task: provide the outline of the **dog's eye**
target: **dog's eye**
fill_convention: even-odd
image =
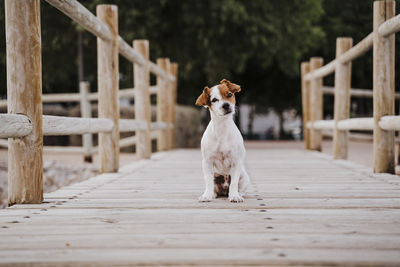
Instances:
[[[232,93],[228,93],[227,96],[228,98],[232,97]]]
[[[214,99],[213,97],[212,102],[217,102],[219,100],[215,98]]]

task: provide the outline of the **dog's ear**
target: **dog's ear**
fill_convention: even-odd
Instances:
[[[225,79],[224,79],[219,83],[221,84],[225,84],[228,88],[230,92],[235,93],[239,92],[241,91],[241,87],[239,85],[232,83],[229,81]]]
[[[203,90],[203,92],[197,99],[195,104],[198,106],[210,106],[210,89],[207,87],[206,86]]]

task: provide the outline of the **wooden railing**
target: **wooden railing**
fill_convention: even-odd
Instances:
[[[173,140],[177,83],[177,63],[170,63],[169,58],[158,58],[156,64],[149,60],[149,43],[145,40],[134,40],[132,48],[118,34],[118,14],[116,5],[97,5],[97,17],[91,13],[76,0],[45,0],[61,11],[84,28],[97,36],[98,68],[98,93],[89,93],[88,83],[80,83],[80,94],[58,94],[42,95],[40,8],[40,0],[5,0],[6,17],[7,81],[7,102],[8,114],[0,114],[0,138],[8,138],[8,184],[9,204],[24,203],[41,203],[43,199],[43,158],[43,135],[83,135],[83,149],[75,151],[83,151],[88,157],[98,150],[101,172],[117,172],[119,167],[119,151],[120,147],[136,144],[136,151],[138,158],[151,158],[151,138],[157,138],[157,150],[162,151],[173,148]],[[42,116],[42,102],[64,102],[75,101],[81,104],[81,118],[54,116]],[[119,90],[118,58],[120,54],[134,64],[134,88]],[[134,97],[135,119],[119,119],[119,97]],[[157,94],[157,122],[151,122],[150,94]],[[98,100],[98,118],[91,118],[90,101]],[[92,133],[99,133],[98,149],[92,147]],[[135,136],[120,140],[120,132],[135,132]],[[157,76],[157,86],[150,86],[150,71]],[[24,14],[24,20],[18,19]]]
[[[348,148],[349,130],[373,130],[373,140],[374,172],[381,173],[395,173],[395,167],[395,130],[400,130],[400,116],[394,116],[394,106],[395,98],[399,98],[399,94],[394,94],[394,38],[395,32],[400,31],[400,16],[395,16],[395,1],[374,1],[373,6],[373,32],[352,48],[352,38],[337,38],[336,47],[336,59],[323,66],[323,59],[318,57],[311,58],[309,62],[302,62],[301,67],[302,86],[303,128],[306,149],[321,151],[322,134],[321,130],[326,129],[333,130],[333,158],[338,159],[346,159],[348,154]],[[373,47],[373,91],[351,89],[351,62],[366,52]],[[373,97],[373,118],[349,118],[350,110],[350,96],[367,97]],[[333,93],[334,97],[334,119],[329,121],[322,120],[323,112],[323,93]],[[335,72],[334,89],[324,88],[322,78]]]

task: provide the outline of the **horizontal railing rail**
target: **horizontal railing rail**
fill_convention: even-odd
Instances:
[[[55,7],[81,26],[96,36],[105,40],[108,41],[112,40],[112,33],[110,29],[99,19],[95,16],[81,4],[75,0],[46,0],[49,4]],[[143,56],[132,48],[122,37],[118,36],[118,45],[119,53],[132,63],[136,63],[142,66],[145,64],[146,60]],[[166,72],[161,68],[154,63],[149,61],[149,68],[151,72],[159,76],[166,77],[172,80],[176,79],[173,75]]]
[[[40,203],[43,198],[43,164],[42,155],[43,151],[83,153],[87,161],[95,153],[99,154],[100,172],[116,172],[119,168],[119,148],[135,145],[138,158],[149,158],[151,154],[151,140],[155,138],[158,152],[173,148],[177,79],[177,63],[170,63],[169,58],[157,58],[157,65],[149,60],[149,45],[147,40],[135,40],[132,47],[118,35],[118,14],[117,7],[113,5],[98,5],[96,17],[76,0],[51,0],[47,1],[97,37],[98,92],[90,93],[89,85],[86,81],[79,84],[79,93],[55,94],[42,95],[41,68],[40,0],[5,0],[6,17],[7,61],[7,100],[0,101],[0,107],[7,107],[8,114],[0,114],[0,138],[10,138],[8,140],[0,139],[0,145],[9,149],[8,171],[9,179],[9,204],[22,203]],[[80,102],[81,117],[68,117],[43,115],[42,106],[45,103]],[[83,147],[43,147],[43,136],[51,135],[82,135]],[[134,64],[133,88],[119,90],[119,53]],[[120,119],[119,98],[134,98],[134,109],[135,119]],[[152,94],[156,94],[156,121],[152,123],[150,98]],[[91,118],[91,101],[98,101],[98,118]],[[150,86],[150,73],[156,74],[157,85]],[[92,134],[99,133],[98,147],[93,146]],[[120,139],[121,132],[135,132],[136,135]],[[27,19],[23,20],[11,19],[23,13]],[[19,77],[17,81],[11,77]]]
[[[374,24],[373,32],[353,47],[351,38],[338,38],[336,45],[336,58],[324,66],[322,58],[313,58],[308,62],[303,62],[301,66],[302,84],[303,130],[306,149],[321,150],[322,130],[333,130],[333,157],[337,159],[347,159],[349,130],[373,130],[374,156],[374,172],[384,172],[395,173],[394,149],[395,140],[394,131],[400,129],[400,116],[394,116],[394,99],[400,99],[400,94],[394,92],[394,33],[400,31],[400,15],[395,16],[395,1],[390,0],[386,1],[375,1],[373,14]],[[363,55],[373,47],[374,51],[373,56],[373,90],[351,89],[351,64],[353,60]],[[373,99],[374,116],[370,118],[349,118],[350,112],[350,97],[369,97]],[[324,94],[334,94],[334,120],[323,120],[322,115],[323,103],[322,98]],[[323,86],[322,78],[335,72],[335,88]]]
[[[81,94],[79,93],[56,93],[52,94],[43,94],[42,97],[42,103],[53,103],[74,102],[80,102],[81,100]],[[120,99],[125,98],[133,98],[135,94],[135,92],[134,88],[127,88],[125,89],[120,89],[118,93]],[[96,92],[92,92],[94,93],[89,93],[88,98],[91,101],[97,101],[98,99],[98,93]],[[150,85],[149,90],[150,95],[157,95],[157,86],[151,86]],[[7,101],[5,98],[4,100],[0,100],[0,108],[8,107],[7,106]]]
[[[364,98],[372,98],[373,96],[373,90],[371,89],[359,89],[351,88],[350,91],[350,95],[351,97]],[[330,95],[334,95],[335,91],[335,87],[323,86],[322,91],[323,89],[323,94]],[[395,99],[400,99],[400,93],[395,93]]]

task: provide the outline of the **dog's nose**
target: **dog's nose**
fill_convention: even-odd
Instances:
[[[224,103],[222,107],[223,107],[224,110],[229,110],[230,108],[230,107],[229,103]]]

